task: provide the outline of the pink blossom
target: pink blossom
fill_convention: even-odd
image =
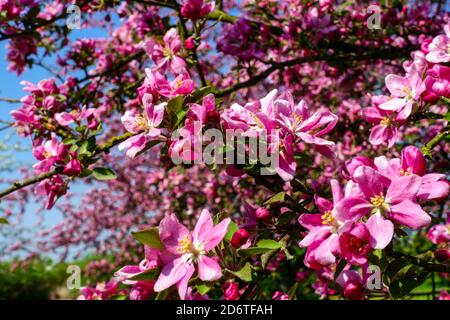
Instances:
[[[170,28],[163,37],[164,45],[163,47],[157,40],[153,38],[144,43],[144,48],[147,53],[153,60],[156,64],[156,67],[159,69],[165,70],[169,68],[175,74],[180,74],[185,72],[186,64],[183,58],[178,55],[182,47],[182,43],[180,38],[175,28]]]
[[[33,154],[40,162],[32,166],[38,174],[45,173],[50,171],[51,167],[64,161],[67,153],[67,149],[65,145],[57,140],[57,138],[54,134],[51,139],[42,144],[38,146],[33,147]]]
[[[147,142],[159,139],[164,130],[157,127],[162,123],[163,120],[166,103],[161,103],[157,105],[153,104],[153,96],[147,93],[143,95],[144,114],[140,114],[137,110],[127,110],[121,119],[122,122],[127,131],[136,134],[120,144],[118,148],[121,150],[127,149],[126,153],[130,158],[134,158],[138,152],[142,151],[146,147]]]
[[[338,182],[332,179],[331,184],[333,196],[333,202],[316,195],[315,200],[316,205],[321,213],[307,214],[301,214],[298,220],[299,224],[306,228],[309,232],[299,243],[299,247],[308,247],[304,263],[309,267],[313,269],[318,269],[336,262],[335,255],[339,254],[340,250],[339,238],[342,233],[350,230],[352,222],[347,219],[342,219],[335,216],[333,208],[338,204],[344,196]]]
[[[52,208],[58,197],[59,197],[65,194],[67,190],[67,183],[59,175],[55,175],[49,179],[44,180],[39,183],[36,188],[36,194],[45,196],[49,197],[45,208],[48,210]]]
[[[354,270],[343,270],[339,275],[335,281],[342,287],[344,291],[343,293],[344,297],[350,300],[362,300],[365,296],[364,291],[363,280],[358,272]]]
[[[385,78],[386,85],[392,96],[389,100],[379,105],[379,108],[388,111],[401,111],[408,115],[410,114],[414,103],[418,101],[425,87],[420,75],[414,68],[407,76],[403,77],[394,74],[390,74]]]
[[[81,120],[87,119],[88,122],[87,125],[89,129],[95,129],[99,124],[98,120],[97,111],[95,108],[88,108],[84,107],[79,111],[75,109],[69,113],[69,112],[54,113],[54,119],[62,126],[68,126],[73,123],[80,124]]]
[[[429,52],[426,56],[427,61],[434,63],[445,63],[450,61],[450,27],[448,24],[444,27],[445,35],[440,35],[434,38],[428,47]]]
[[[377,249],[382,249],[389,244],[393,236],[394,230],[394,226],[391,220],[414,229],[428,225],[431,221],[430,217],[415,201],[419,190],[421,186],[421,181],[420,177],[413,175],[400,177],[390,180],[379,173],[370,167],[362,166],[355,170],[353,178],[361,193],[357,195],[346,197],[340,201],[334,209],[335,217],[342,219],[357,219],[370,213],[372,213],[365,224],[369,232],[369,242],[372,248]]]
[[[287,294],[280,291],[277,291],[273,294],[272,299],[273,300],[290,300],[288,295]]]
[[[225,300],[238,300],[240,296],[239,288],[239,284],[236,282],[232,281],[228,281],[224,284],[223,288],[224,292],[224,296]]]
[[[180,223],[174,214],[168,214],[161,222],[159,228],[159,233],[160,239],[165,248],[165,254],[174,256],[166,264],[163,268],[159,277],[154,286],[154,291],[159,292],[177,284],[179,294],[182,300],[185,298],[188,282],[196,270],[194,264],[198,264],[198,275],[201,280],[206,281],[215,281],[222,277],[221,267],[215,259],[207,255],[210,251],[220,243],[226,234],[230,220],[229,218],[223,220],[218,225],[214,226],[211,215],[208,210],[204,209],[201,214],[195,227],[191,234],[187,228]]]
[[[432,242],[435,244],[448,243],[450,242],[450,223],[446,224],[447,225],[441,224],[435,225],[431,227],[427,234],[427,238]]]
[[[427,71],[427,76],[425,80],[425,84],[426,90],[424,94],[426,101],[432,102],[436,102],[441,97],[450,98],[450,68],[443,66],[439,65],[435,65]]]
[[[199,19],[214,10],[215,2],[213,1],[209,2],[205,4],[203,0],[183,0],[181,10],[182,17],[183,16],[188,19],[195,20]]]

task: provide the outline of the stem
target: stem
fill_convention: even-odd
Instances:
[[[444,139],[449,136],[450,136],[450,126],[446,126],[443,130],[427,143],[422,147],[422,151],[424,155],[431,159],[432,157],[432,149]]]

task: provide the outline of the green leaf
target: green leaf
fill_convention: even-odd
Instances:
[[[190,95],[186,98],[186,103],[193,103],[198,102],[204,97],[215,90],[215,88],[211,86],[206,86],[196,90]]]
[[[205,295],[207,293],[211,290],[211,289],[212,288],[205,283],[201,283],[196,286],[197,290],[201,295]]]
[[[132,277],[128,280],[139,281],[153,280],[156,279],[159,275],[161,270],[158,268],[154,268],[156,269],[152,269],[145,271],[145,272]]]
[[[226,232],[225,238],[226,240],[231,241],[232,238],[235,232],[239,230],[238,226],[232,221],[231,221],[228,227],[227,234]]]
[[[179,110],[181,110],[183,103],[183,97],[180,95],[168,101],[167,106],[167,110],[169,114],[173,114],[175,115],[177,114]]]
[[[64,145],[70,145],[75,143],[79,140],[75,137],[70,137],[66,138],[62,141]]]
[[[5,218],[0,218],[0,224],[9,224],[8,220]]]
[[[258,242],[256,247],[252,247],[244,249],[240,249],[239,248],[238,253],[244,255],[256,255],[263,254],[270,251],[282,248],[282,244],[273,240],[267,239],[263,239],[265,240],[261,240]]]
[[[113,170],[112,170],[108,168],[101,167],[97,167],[92,170],[93,177],[94,176],[96,179],[101,180],[107,180],[116,179],[117,177]]]
[[[280,249],[282,246],[282,244],[274,240],[268,239],[264,239],[259,241],[258,240],[257,247],[261,248],[265,248],[273,250],[276,249]]]
[[[285,192],[279,192],[267,200],[264,204],[267,205],[272,205],[280,203],[285,201]]]
[[[155,300],[165,300],[168,295],[169,291],[170,290],[165,289],[167,290],[164,290],[160,292],[156,295]]]
[[[150,228],[134,232],[132,232],[132,236],[139,242],[150,247],[159,249],[163,249],[164,247],[159,238],[159,231],[158,227],[152,227]]]
[[[110,295],[112,296],[108,297],[108,300],[126,300],[127,298],[127,296],[122,294],[116,294],[114,295]]]
[[[238,271],[234,271],[228,270],[228,272],[232,274],[242,280],[246,282],[248,282],[252,281],[252,272],[251,265],[248,261],[244,266],[243,268]]]

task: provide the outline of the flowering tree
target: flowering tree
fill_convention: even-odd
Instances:
[[[321,297],[356,299],[410,297],[413,289],[432,279],[432,297],[449,298],[444,288],[436,288],[437,277],[448,278],[450,256],[448,200],[449,139],[450,69],[450,21],[442,1],[386,1],[368,11],[369,3],[348,1],[205,1],[201,0],[133,1],[64,1],[0,0],[0,40],[7,41],[9,70],[18,74],[33,66],[47,67],[54,76],[36,83],[22,82],[26,95],[18,101],[6,97],[1,100],[19,104],[9,123],[23,139],[31,139],[35,165],[23,171],[24,180],[14,182],[0,193],[4,215],[2,223],[24,212],[25,204],[36,199],[47,209],[56,208],[65,216],[63,222],[39,233],[38,251],[67,253],[70,247],[94,248],[99,254],[115,256],[115,262],[108,265],[112,281],[81,289],[80,299],[294,299]],[[102,27],[106,37],[73,39],[79,28]],[[75,201],[69,187],[77,180],[92,187]],[[23,242],[6,249],[10,252],[32,245]]]

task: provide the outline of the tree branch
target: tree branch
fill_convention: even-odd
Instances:
[[[32,178],[21,181],[13,182],[12,186],[0,192],[0,199],[16,191],[28,186],[39,182],[52,177],[53,176],[62,173],[63,167],[58,167],[48,172]],[[102,145],[98,147],[91,157],[92,158],[102,153],[107,153],[115,146],[131,137],[133,134],[128,132],[123,135],[111,138],[111,139]]]
[[[432,157],[432,149],[439,143],[444,139],[449,136],[450,136],[450,126],[446,126],[448,127],[443,128],[443,130],[427,143],[422,147],[422,151],[425,156],[431,159]]]

